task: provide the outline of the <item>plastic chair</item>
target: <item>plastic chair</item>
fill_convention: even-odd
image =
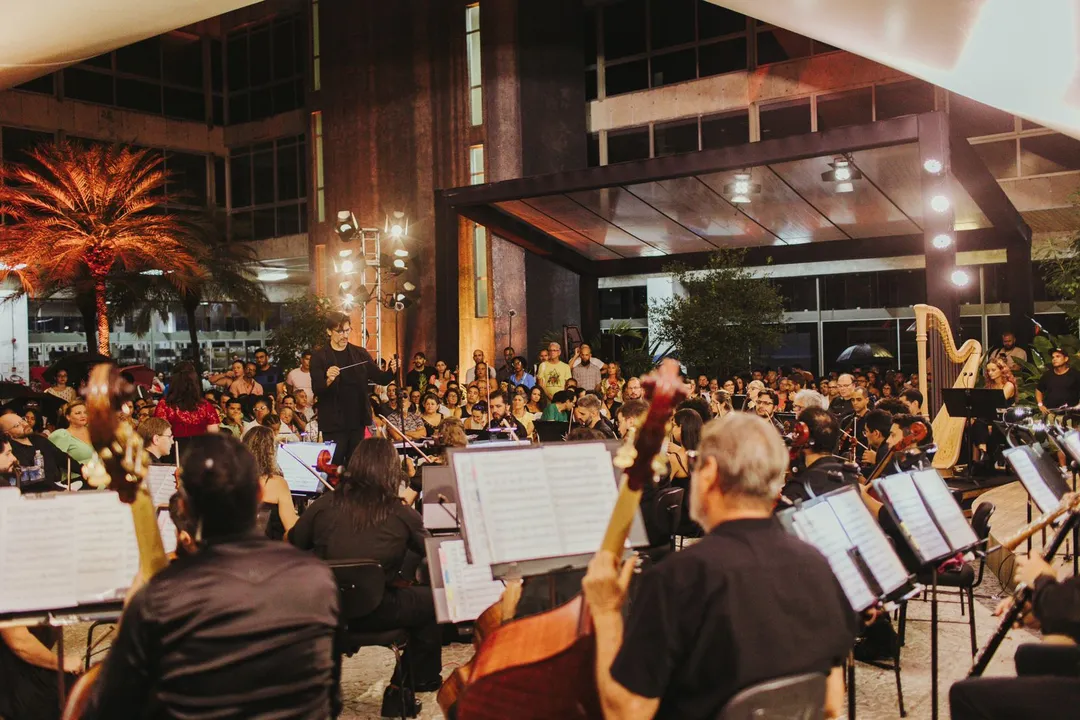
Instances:
[[[347,628],[351,622],[363,619],[375,610],[381,604],[385,591],[386,576],[380,564],[373,560],[362,559],[327,562],[334,574],[339,591],[343,632],[340,638],[340,649],[349,658],[364,647],[383,647],[391,650],[395,656],[395,676],[407,678],[401,688],[402,719],[406,717],[406,706],[414,696],[412,672],[401,673],[402,654],[407,644],[408,634],[404,629],[381,631],[358,631]]]
[[[823,720],[826,691],[826,676],[818,672],[784,677],[760,683],[742,690],[727,702],[716,720]]]

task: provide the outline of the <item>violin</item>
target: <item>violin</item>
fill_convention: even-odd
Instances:
[[[872,481],[881,476],[892,464],[895,458],[921,443],[926,438],[928,433],[926,425],[920,421],[916,421],[910,426],[909,433],[902,438],[886,455],[882,460],[878,462],[867,480]]]
[[[329,450],[324,449],[318,453],[316,463],[316,471],[327,475],[327,482],[331,485],[335,487],[339,484],[340,478],[341,466],[332,464],[332,455]]]
[[[483,628],[487,631],[470,663],[455,670],[440,689],[437,699],[445,715],[461,720],[546,720],[553,718],[565,720],[603,717],[595,679],[595,640],[591,616],[581,593],[573,599],[550,611]],[[621,556],[645,484],[654,481],[664,464],[656,462],[666,436],[666,427],[675,406],[686,396],[686,388],[679,378],[679,365],[668,359],[655,374],[641,381],[650,401],[649,412],[635,433],[633,443],[625,443],[614,463],[624,470],[617,499],[600,548]],[[493,614],[510,617],[521,587],[510,585]]]
[[[803,422],[797,421],[791,425],[790,431],[782,435],[783,438],[789,450],[789,461],[787,477],[789,478],[797,472],[802,450],[809,442],[810,434],[808,426]]]
[[[97,455],[84,468],[87,482],[97,488],[105,487],[116,492],[120,500],[130,506],[139,550],[139,577],[145,582],[168,564],[157,521],[157,512],[150,493],[144,482],[150,463],[150,458],[139,435],[119,412],[125,400],[133,394],[134,389],[130,383],[121,377],[115,365],[101,363],[91,370],[85,393],[91,441]],[[101,668],[100,664],[93,667],[79,679],[71,690],[63,715],[63,720],[77,720],[84,715]]]

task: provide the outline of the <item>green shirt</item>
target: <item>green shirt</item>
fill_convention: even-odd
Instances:
[[[73,461],[72,474],[80,474],[79,465],[88,463],[94,455],[94,450],[91,446],[71,435],[67,429],[60,429],[52,432],[48,438],[57,448],[71,457]]]
[[[541,421],[546,421],[569,422],[570,416],[568,412],[563,412],[559,411],[558,406],[554,403],[550,403],[544,410],[541,417]]]

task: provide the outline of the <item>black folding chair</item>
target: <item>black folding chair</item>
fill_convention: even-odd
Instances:
[[[823,720],[826,695],[826,676],[817,672],[779,678],[757,684],[741,691],[726,703],[716,720]]]

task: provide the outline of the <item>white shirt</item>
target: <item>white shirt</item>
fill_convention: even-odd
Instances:
[[[293,388],[305,390],[308,400],[313,402],[313,397],[312,382],[310,372],[306,372],[299,368],[295,368],[288,373],[286,377],[286,384]]]

